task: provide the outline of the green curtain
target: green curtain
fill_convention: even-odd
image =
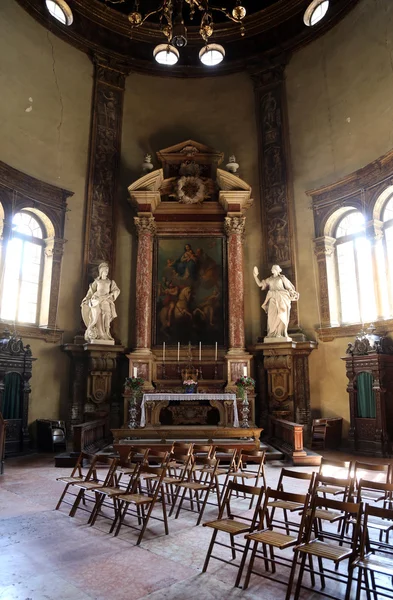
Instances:
[[[4,419],[18,419],[22,417],[21,412],[21,378],[20,373],[12,372],[6,374],[4,380],[4,391],[2,407],[1,413],[2,412]]]
[[[367,372],[358,373],[357,380],[357,409],[358,417],[367,418],[376,418],[376,410],[375,393],[373,389],[373,378],[371,373]]]

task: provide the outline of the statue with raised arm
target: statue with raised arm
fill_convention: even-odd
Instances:
[[[110,326],[111,322],[117,315],[115,308],[115,301],[120,293],[119,289],[114,281],[108,278],[109,268],[108,263],[104,262],[98,266],[99,275],[90,285],[87,293],[81,304],[82,318],[87,328],[84,337],[88,342],[114,345],[115,342],[110,332]]]
[[[269,289],[262,307],[267,314],[267,336],[263,341],[274,341],[278,342],[283,341],[291,341],[287,331],[290,315],[291,302],[298,300],[299,294],[295,289],[293,285],[285,276],[281,274],[282,270],[279,265],[273,265],[271,269],[272,275],[264,280],[259,280],[258,275],[260,274],[256,265],[253,270],[254,279],[259,287],[263,290],[267,288]]]

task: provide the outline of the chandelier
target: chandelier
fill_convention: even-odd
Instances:
[[[154,0],[133,0],[133,7],[127,16],[132,29],[140,27],[147,21],[152,18],[158,19],[160,30],[166,40],[154,47],[153,56],[157,62],[164,65],[175,65],[180,57],[180,50],[187,45],[187,29],[184,19],[184,12],[187,7],[190,21],[199,21],[199,34],[204,45],[199,52],[199,58],[204,65],[211,67],[219,64],[225,58],[225,50],[223,46],[212,41],[215,30],[214,16],[221,15],[239,26],[241,38],[245,35],[244,21],[247,11],[241,0],[222,0],[222,4],[229,5],[224,7],[213,6],[209,0]],[[304,23],[308,26],[314,26],[322,20],[327,12],[329,5],[329,0],[311,0],[304,14]],[[70,8],[65,0],[45,0],[47,8],[51,15],[63,24],[69,26],[73,21],[73,16]],[[109,4],[123,4],[131,0],[104,0]],[[155,5],[155,8],[143,12],[143,7]]]
[[[161,64],[172,65],[177,62],[180,54],[179,50],[187,45],[187,29],[185,25],[183,12],[186,4],[188,9],[190,21],[199,20],[199,33],[204,44],[199,54],[199,58],[203,64],[210,66],[218,65],[225,57],[225,51],[222,45],[215,43],[211,43],[210,39],[214,32],[214,13],[220,13],[233,22],[240,25],[240,35],[245,36],[245,28],[242,22],[246,15],[246,9],[242,4],[242,0],[231,0],[232,8],[222,8],[211,5],[209,0],[157,0],[157,7],[149,12],[142,13],[143,0],[134,0],[133,10],[127,15],[132,28],[140,27],[149,19],[154,16],[158,17],[161,31],[167,42],[155,46],[153,53],[154,58]],[[112,4],[122,3],[126,0],[104,0]]]

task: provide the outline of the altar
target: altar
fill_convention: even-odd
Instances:
[[[256,427],[255,389],[249,390],[245,406],[238,397],[237,382],[245,373],[251,375],[253,356],[246,350],[244,320],[243,245],[247,211],[252,204],[251,187],[236,174],[219,167],[225,155],[191,139],[156,153],[162,167],[148,172],[129,186],[130,203],[136,211],[134,221],[138,240],[136,263],[135,344],[129,355],[129,376],[143,379],[143,395],[138,400],[137,427],[129,415],[129,398],[124,394],[124,417],[122,429],[112,429],[115,441],[124,440],[239,440],[259,447],[260,428]],[[198,394],[184,394],[187,380],[192,380],[198,390]]]
[[[210,405],[211,408],[217,408],[219,415],[219,419],[218,426],[228,427],[232,426],[238,429],[239,425],[238,408],[236,394],[226,393],[221,394],[197,393],[154,393],[150,394],[143,394],[141,406],[141,412],[140,427],[161,426],[160,417],[161,410],[167,408],[170,402],[177,402],[181,403],[185,402],[192,403],[193,409],[187,412],[188,405],[181,407],[181,411],[176,411],[174,417],[173,425],[187,425],[192,424],[207,425],[207,411],[203,410],[203,403]],[[196,410],[193,408],[196,404]]]

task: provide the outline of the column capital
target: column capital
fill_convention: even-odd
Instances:
[[[336,239],[332,237],[328,236],[322,236],[313,240],[314,244],[314,253],[318,261],[326,258],[326,257],[334,255],[335,249]]]
[[[249,74],[253,82],[255,90],[257,91],[270,86],[279,84],[283,82],[285,69],[289,61],[290,55],[286,53],[269,58],[257,65],[251,65],[248,69]]]
[[[227,237],[229,237],[232,235],[237,235],[244,236],[245,229],[245,225],[246,217],[244,216],[226,216],[224,226]]]
[[[154,236],[156,232],[156,224],[155,220],[153,216],[147,216],[143,217],[134,217],[134,221],[136,228],[138,237],[143,234],[146,234]]]

